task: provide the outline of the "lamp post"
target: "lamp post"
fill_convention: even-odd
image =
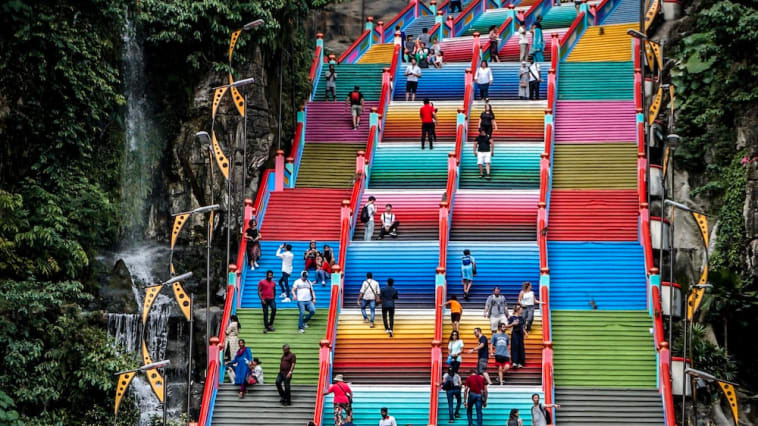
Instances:
[[[687,329],[687,315],[683,315],[683,330],[682,334],[683,340],[683,356],[682,369],[683,367],[682,375],[683,379],[682,384],[682,424],[685,424],[686,414],[686,389],[687,379],[686,381],[687,365],[686,361],[687,359],[688,334]],[[707,284],[696,284],[689,287],[687,298],[688,302],[695,289],[703,289],[712,288],[711,284],[705,283]],[[694,318],[689,321],[689,335],[690,355],[692,358],[692,363],[694,366],[694,356],[692,348],[692,326],[694,322]],[[696,404],[695,397],[695,390],[693,386],[693,404]],[[696,405],[693,410],[696,411]]]
[[[118,377],[116,400],[114,413],[116,420],[120,402],[124,394],[135,374],[139,372],[144,372],[159,369],[164,379],[164,393],[163,408],[163,425],[167,425],[167,392],[165,392],[165,367],[170,364],[170,360],[163,360],[144,365],[135,369],[123,371],[113,374]]]
[[[675,195],[674,182],[675,184],[674,167],[674,157],[675,151],[680,141],[680,137],[674,133],[667,136],[667,147],[670,149],[670,153],[667,157],[664,150],[664,156],[669,158],[661,178],[662,180],[661,184],[663,191],[663,196],[661,202],[661,231],[660,235],[661,241],[660,263],[661,271],[663,271],[663,221],[665,213],[665,209],[667,193],[665,183],[666,175],[670,169],[671,179],[671,194],[673,199]],[[674,265],[675,253],[674,230],[674,215],[672,210],[672,213],[669,228],[669,280],[670,286],[673,286],[674,280]],[[669,315],[669,342],[673,342],[673,315]],[[669,308],[669,313],[673,313],[673,287],[670,287]]]

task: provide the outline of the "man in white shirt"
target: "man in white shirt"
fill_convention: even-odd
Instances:
[[[527,35],[526,26],[524,22],[520,22],[519,29],[518,28],[519,44],[520,52],[519,61],[523,62],[527,60],[528,50],[529,43]]]
[[[411,101],[415,101],[415,99],[418,83],[418,78],[421,77],[421,70],[417,63],[416,58],[411,58],[410,63],[406,68],[405,73],[407,79],[406,88],[405,100],[408,101],[410,96]]]
[[[289,292],[289,285],[288,281],[293,269],[292,265],[294,256],[292,252],[291,253],[292,247],[290,244],[281,244],[276,252],[276,256],[282,259],[282,275],[278,283],[282,292],[280,296],[283,302],[289,302],[291,301],[288,296]]]
[[[535,62],[533,57],[531,55],[529,58],[530,65],[529,66],[529,100],[539,100],[539,88],[541,80],[541,72],[539,63]]]
[[[381,217],[382,225],[381,223],[380,235],[379,239],[383,239],[387,234],[397,239],[397,230],[399,223],[396,219],[395,215],[392,212],[392,205],[388,203],[385,207],[385,211],[382,213]]]
[[[386,407],[382,407],[381,410],[381,414],[382,418],[379,422],[379,426],[397,426],[397,422],[393,416],[388,415],[388,410]]]
[[[378,282],[374,280],[371,272],[366,273],[366,280],[363,281],[358,299],[358,304],[360,307],[364,322],[369,322],[369,318],[366,312],[366,306],[370,306],[370,328],[374,328],[375,313],[376,305],[376,300],[379,295],[381,290]]]
[[[375,225],[374,217],[376,212],[376,208],[375,204],[376,198],[373,196],[369,196],[368,201],[365,206],[367,210],[368,216],[368,220],[365,224],[364,235],[364,241],[369,241],[372,239]]]
[[[480,99],[487,101],[489,101],[488,91],[489,85],[493,83],[493,76],[491,71],[488,65],[487,61],[482,61],[480,66],[477,70],[475,74],[474,79],[476,83],[479,88]]]
[[[293,298],[298,303],[299,313],[298,333],[305,333],[304,329],[309,327],[308,324],[309,320],[315,315],[315,305],[316,297],[311,283],[308,279],[308,275],[307,271],[303,271],[300,278],[293,284],[292,292]],[[306,309],[309,313],[308,316],[304,317]]]

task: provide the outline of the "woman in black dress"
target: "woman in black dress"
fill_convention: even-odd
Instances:
[[[508,328],[511,328],[511,361],[514,369],[523,367],[525,362],[525,340],[528,335],[524,327],[523,308],[518,304],[514,307],[513,314],[508,319]]]

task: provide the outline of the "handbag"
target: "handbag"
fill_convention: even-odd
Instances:
[[[446,364],[451,364],[453,362],[453,358],[452,355],[448,355],[446,362]]]

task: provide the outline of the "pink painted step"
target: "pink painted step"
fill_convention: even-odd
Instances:
[[[346,107],[344,99],[336,102],[310,102],[307,107],[306,128],[306,142],[326,142],[331,143],[338,142],[354,143],[358,142],[363,143],[367,141],[369,126],[369,116],[371,107],[377,107],[379,102],[366,102],[362,112],[359,130],[353,130],[350,112]]]
[[[633,101],[558,101],[556,108],[556,143],[634,143],[636,139],[635,117],[636,113]],[[597,84],[602,84],[602,81],[598,80]]]

